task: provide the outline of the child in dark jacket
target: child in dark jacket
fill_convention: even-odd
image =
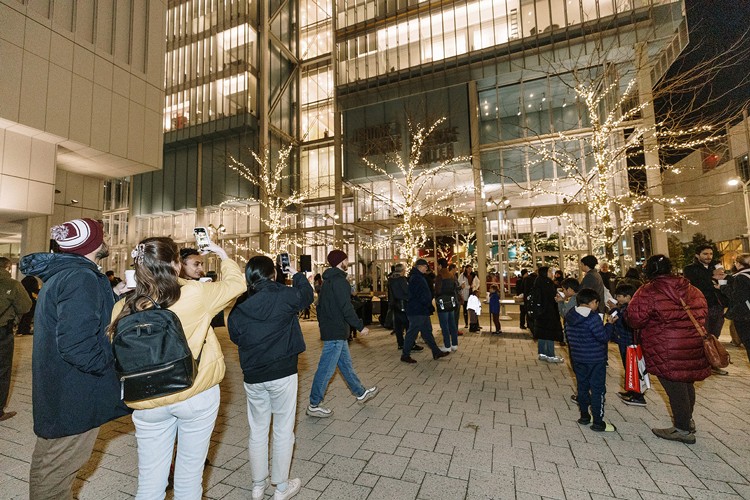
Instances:
[[[600,298],[597,292],[588,288],[582,288],[576,296],[578,306],[566,313],[565,324],[571,354],[575,360],[573,367],[576,376],[578,389],[577,400],[580,411],[579,425],[591,424],[590,405],[593,416],[592,430],[602,432],[612,432],[616,430],[615,426],[604,421],[604,398],[606,391],[606,372],[608,353],[608,343],[613,330],[612,319],[605,325],[598,313]]]
[[[498,288],[495,284],[490,287],[489,304],[489,312],[493,323],[495,327],[495,331],[490,333],[494,335],[499,335],[502,333],[499,319],[500,311],[500,297],[498,292]],[[492,324],[489,326],[492,327]]]
[[[615,297],[618,306],[610,311],[610,316],[615,316],[612,336],[612,340],[618,345],[624,369],[626,369],[626,355],[627,347],[634,344],[634,333],[627,322],[627,307],[635,292],[635,288],[632,284],[623,283],[618,285],[615,291]],[[625,404],[633,406],[646,406],[646,401],[642,393],[630,391],[618,392],[618,396],[622,399]]]

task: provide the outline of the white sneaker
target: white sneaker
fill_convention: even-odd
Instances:
[[[265,491],[270,485],[270,479],[267,477],[265,480],[263,485],[253,486],[252,493],[252,500],[262,500],[265,495]]]
[[[274,500],[284,500],[289,499],[296,495],[300,491],[301,487],[301,481],[298,477],[294,479],[290,479],[287,484],[287,489],[282,492],[277,488],[274,494]]]
[[[451,346],[450,350],[454,352],[458,350],[458,346],[454,345],[452,346]]]
[[[359,403],[362,404],[376,396],[378,392],[378,388],[375,386],[373,387],[365,390],[365,392],[360,396],[356,398]]]
[[[539,354],[538,357],[539,360],[542,361],[549,361],[548,356],[547,356],[543,354]]]
[[[563,363],[565,359],[559,356],[554,356],[552,357],[548,357],[547,361],[551,363]]]
[[[443,352],[451,352],[451,348],[449,347],[439,346],[439,350]]]
[[[331,409],[318,405],[314,406],[309,404],[306,410],[306,415],[319,418],[326,418],[330,417],[333,413]]]

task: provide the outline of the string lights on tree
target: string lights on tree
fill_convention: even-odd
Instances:
[[[380,240],[372,244],[374,248],[383,248],[389,246],[391,242],[397,244],[400,257],[412,260],[418,257],[418,249],[423,248],[428,238],[427,233],[430,217],[448,217],[460,224],[465,215],[460,212],[461,204],[456,204],[452,201],[466,193],[466,189],[450,187],[435,190],[430,187],[436,175],[444,171],[454,164],[468,161],[469,157],[451,157],[426,166],[425,154],[428,149],[438,143],[432,136],[447,119],[443,116],[427,126],[407,120],[411,145],[406,159],[400,152],[384,154],[384,161],[380,163],[372,157],[364,157],[363,161],[367,167],[388,179],[398,195],[398,200],[391,199],[385,200],[391,207],[400,221],[391,232],[383,235]],[[350,188],[363,192],[376,200],[384,197],[366,186],[350,184]],[[389,171],[388,166],[395,166],[395,172]]]

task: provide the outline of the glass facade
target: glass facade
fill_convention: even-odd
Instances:
[[[168,10],[166,26],[167,44],[165,80],[166,98],[164,117],[164,131],[180,130],[187,127],[230,116],[257,112],[255,101],[257,93],[258,54],[255,5],[247,0],[189,0],[181,2],[172,2]]]

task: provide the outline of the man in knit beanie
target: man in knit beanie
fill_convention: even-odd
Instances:
[[[79,469],[89,460],[100,425],[130,412],[120,399],[120,384],[115,373],[111,346],[106,334],[115,300],[109,280],[99,269],[96,262],[108,254],[101,223],[92,219],[85,218],[68,221],[51,229],[51,236],[56,244],[55,253],[37,253],[24,256],[18,266],[23,274],[37,276],[44,282],[36,306],[32,364],[32,393],[34,428],[37,438],[31,460],[29,483],[29,497],[35,499],[70,498],[72,483]]]
[[[351,303],[351,289],[347,279],[348,257],[342,250],[334,249],[328,255],[327,260],[331,267],[323,273],[323,283],[319,296],[317,315],[323,348],[310,393],[310,403],[305,413],[309,416],[320,418],[330,417],[333,413],[331,409],[325,407],[321,404],[329,382],[338,367],[350,390],[359,403],[364,403],[378,393],[378,387],[365,388],[355,373],[347,341],[351,326],[366,336],[369,332],[362,320],[357,316]]]

